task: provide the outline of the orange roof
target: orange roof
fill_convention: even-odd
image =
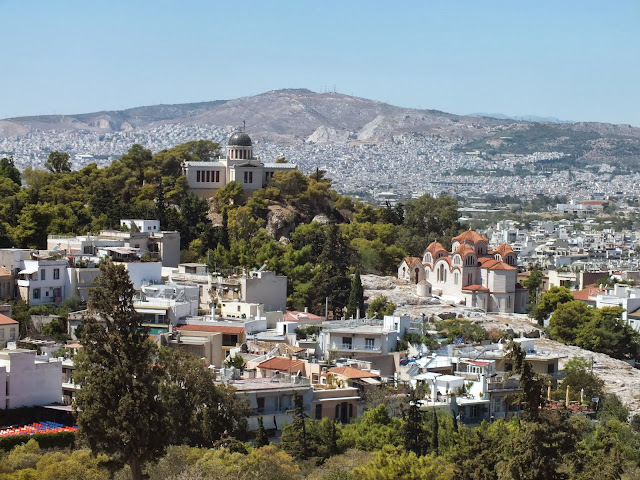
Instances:
[[[0,314],[0,325],[16,325],[20,322],[14,320],[7,316],[2,314]]]
[[[457,241],[461,243],[465,241],[470,241],[474,243],[481,241],[488,243],[488,239],[475,231],[469,230],[457,236],[452,239],[452,241]]]
[[[500,254],[500,256],[504,258],[507,254],[511,253],[515,253],[510,245],[509,245],[505,243],[500,245],[493,251],[495,252],[499,254]]]
[[[436,241],[433,242],[427,246],[426,251],[429,251],[433,257],[435,257],[437,252],[442,251],[447,251],[442,244]]]
[[[376,378],[380,376],[371,372],[370,372],[347,366],[342,367],[335,367],[327,371],[331,373],[338,375],[351,379],[368,378]]]
[[[488,288],[481,285],[470,285],[466,287],[461,288],[463,289],[461,290],[470,291],[489,291],[489,289]]]
[[[257,365],[258,368],[264,369],[286,371],[304,371],[304,361],[300,360],[295,360],[284,357],[276,356],[264,361]]]
[[[295,322],[307,320],[324,320],[325,318],[324,316],[320,316],[307,312],[291,311],[287,311],[283,317],[283,320],[286,321]]]
[[[404,257],[403,260],[409,267],[413,265],[416,262],[420,262],[421,264],[421,259],[417,257]]]
[[[492,258],[487,258],[479,261],[481,268],[492,270],[517,270],[517,268],[506,263]]]
[[[605,293],[597,287],[593,287],[591,288],[586,288],[582,290],[572,293],[575,300],[585,301],[590,301],[592,296],[596,295],[600,293]]]
[[[186,325],[177,326],[175,330],[182,331],[210,332],[216,333],[231,334],[240,334],[244,333],[244,327],[237,326],[215,325],[199,325],[190,324]]]
[[[475,250],[470,245],[466,244],[462,244],[457,248],[455,253],[459,254],[462,258],[469,254],[475,254]]]

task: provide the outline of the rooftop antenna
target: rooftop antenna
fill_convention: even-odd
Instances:
[[[243,120],[243,133],[245,133],[246,129],[246,122],[247,121]]]

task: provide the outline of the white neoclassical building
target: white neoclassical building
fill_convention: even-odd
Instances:
[[[184,161],[182,167],[190,190],[200,197],[205,198],[211,197],[221,188],[233,181],[242,185],[245,191],[254,191],[264,187],[276,171],[286,171],[297,169],[297,165],[286,163],[262,163],[258,157],[254,157],[251,138],[245,132],[235,132],[228,140],[225,156],[221,156],[217,161]]]
[[[430,285],[434,294],[440,295],[445,299],[465,304],[470,307],[477,307],[489,312],[525,313],[528,305],[528,290],[517,282],[517,255],[508,244],[502,244],[492,250],[489,248],[488,239],[476,232],[469,230],[453,238],[451,252],[447,251],[440,242],[433,242],[426,248],[422,259],[415,257],[406,257],[401,263],[398,270],[398,278],[417,284],[424,280]]]

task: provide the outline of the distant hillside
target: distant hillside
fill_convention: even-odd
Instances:
[[[317,93],[304,89],[285,89],[237,99],[175,105],[163,105],[140,107],[117,111],[108,111],[71,115],[55,115],[14,118],[0,121],[0,138],[25,134],[36,129],[44,131],[83,131],[99,133],[118,132],[141,132],[158,127],[179,124],[187,126],[208,125],[229,129],[241,126],[244,119],[254,141],[269,141],[282,144],[317,143],[380,143],[405,133],[415,133],[432,136],[457,144],[460,150],[483,152],[488,155],[511,154],[557,151],[574,156],[572,165],[601,162],[620,163],[640,168],[640,129],[631,126],[588,122],[574,123],[533,122],[484,116],[461,116],[438,111],[403,108],[372,100],[335,93]]]

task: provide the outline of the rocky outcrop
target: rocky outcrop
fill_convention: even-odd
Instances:
[[[273,205],[268,207],[268,210],[266,222],[266,228],[269,234],[274,238],[278,239],[284,236],[288,237],[295,228],[299,222],[299,216],[295,209],[291,206]]]

